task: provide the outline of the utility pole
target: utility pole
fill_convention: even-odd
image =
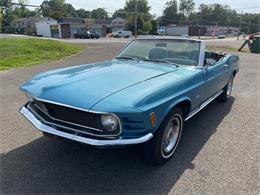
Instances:
[[[251,19],[249,19],[248,27],[247,32],[249,35],[251,23]]]
[[[238,41],[241,34],[241,23],[242,17],[241,16],[237,16],[239,17],[239,30],[237,38]]]
[[[137,0],[135,0],[135,38],[137,38]]]

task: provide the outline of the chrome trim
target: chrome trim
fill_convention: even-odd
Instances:
[[[205,41],[201,41],[200,48],[199,60],[197,68],[198,67],[199,68],[203,68],[204,66],[205,53],[206,47]]]
[[[44,119],[36,112],[30,108],[26,110],[30,111],[29,112],[33,113],[33,115],[35,115],[42,121],[46,124],[52,125],[65,129],[70,130],[76,133],[76,132],[92,136],[101,137],[105,137],[107,136],[102,135],[93,134],[88,132],[84,132],[80,130],[72,128],[58,124],[47,121]],[[110,135],[107,137],[111,137],[111,135]]]
[[[25,109],[27,109],[27,110],[37,116],[42,121],[46,124],[53,125],[64,129],[71,130],[71,131],[78,132],[84,134],[93,136],[98,137],[113,137],[118,136],[122,133],[120,132],[117,134],[111,135],[107,134],[109,135],[100,135],[87,132],[79,130],[80,129],[76,129],[62,125],[50,122],[44,119],[35,111],[29,107]],[[101,132],[100,130],[99,132]]]
[[[214,95],[206,101],[203,103],[196,109],[189,114],[185,119],[186,122],[188,120],[196,114],[205,107],[216,98],[224,91],[222,89],[221,91]]]
[[[36,104],[34,106],[38,108],[40,110],[50,118],[55,121],[63,122],[69,124],[74,125],[80,127],[87,128],[93,130],[94,130],[101,132],[105,132],[102,130],[98,129],[87,126],[74,123],[67,121],[66,121],[52,117],[52,116],[43,110]]]
[[[73,134],[66,133],[61,131],[59,131],[51,127],[44,124],[35,117],[26,107],[22,107],[20,111],[21,114],[26,118],[38,129],[43,132],[44,132],[61,137],[65,138],[82,143],[83,143],[95,146],[110,146],[123,145],[127,145],[138,144],[143,143],[151,139],[152,139],[153,135],[152,133],[148,133],[148,134],[142,137],[134,139],[124,139],[120,138],[115,140],[98,140],[94,139],[86,138]]]
[[[97,114],[105,114],[114,116],[117,120],[119,125],[119,134],[118,134],[119,136],[122,132],[122,126],[121,122],[119,118],[116,114],[107,112],[100,112],[96,111],[88,110],[81,108],[73,106],[72,106],[65,104],[52,101],[36,97],[32,95],[27,92],[25,92],[26,96],[30,96],[34,99],[38,101],[42,101],[43,102],[57,105],[65,107],[74,109],[79,110],[85,112],[87,112]],[[100,130],[102,131],[101,128]]]

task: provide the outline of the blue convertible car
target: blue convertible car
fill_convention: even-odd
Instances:
[[[20,87],[28,98],[28,102],[21,108],[20,112],[37,128],[45,134],[64,138],[95,146],[114,146],[140,144],[146,157],[153,162],[162,163],[168,160],[175,151],[181,136],[184,121],[186,121],[216,98],[220,101],[227,101],[231,93],[233,80],[237,73],[239,60],[239,56],[207,51],[204,41],[185,38],[153,38],[149,39],[136,39],[126,46],[114,60],[99,63],[82,65],[45,72],[37,75]]]

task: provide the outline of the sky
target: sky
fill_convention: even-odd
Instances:
[[[124,7],[125,3],[125,0],[66,0],[67,3],[71,3],[76,9],[83,8],[87,10],[91,10],[100,7],[104,8],[109,12],[113,12],[118,9]],[[219,0],[215,1],[209,0],[194,0],[197,8],[201,3],[208,4],[216,3],[228,5],[232,8],[237,10],[235,11],[239,12],[258,13],[260,13],[260,0]],[[152,14],[156,14],[156,16],[161,16],[166,2],[168,0],[148,0],[149,4],[151,7],[151,12]],[[31,4],[40,5],[43,0],[27,0],[28,4]],[[17,0],[13,0],[16,1],[17,3]]]

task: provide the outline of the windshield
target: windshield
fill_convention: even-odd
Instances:
[[[135,40],[127,47],[116,57],[119,59],[125,59],[140,60],[160,62],[164,62],[173,63],[179,65],[183,65],[196,66],[198,65],[200,49],[200,42],[196,41],[179,39],[169,39],[165,40],[160,39],[156,40]]]

